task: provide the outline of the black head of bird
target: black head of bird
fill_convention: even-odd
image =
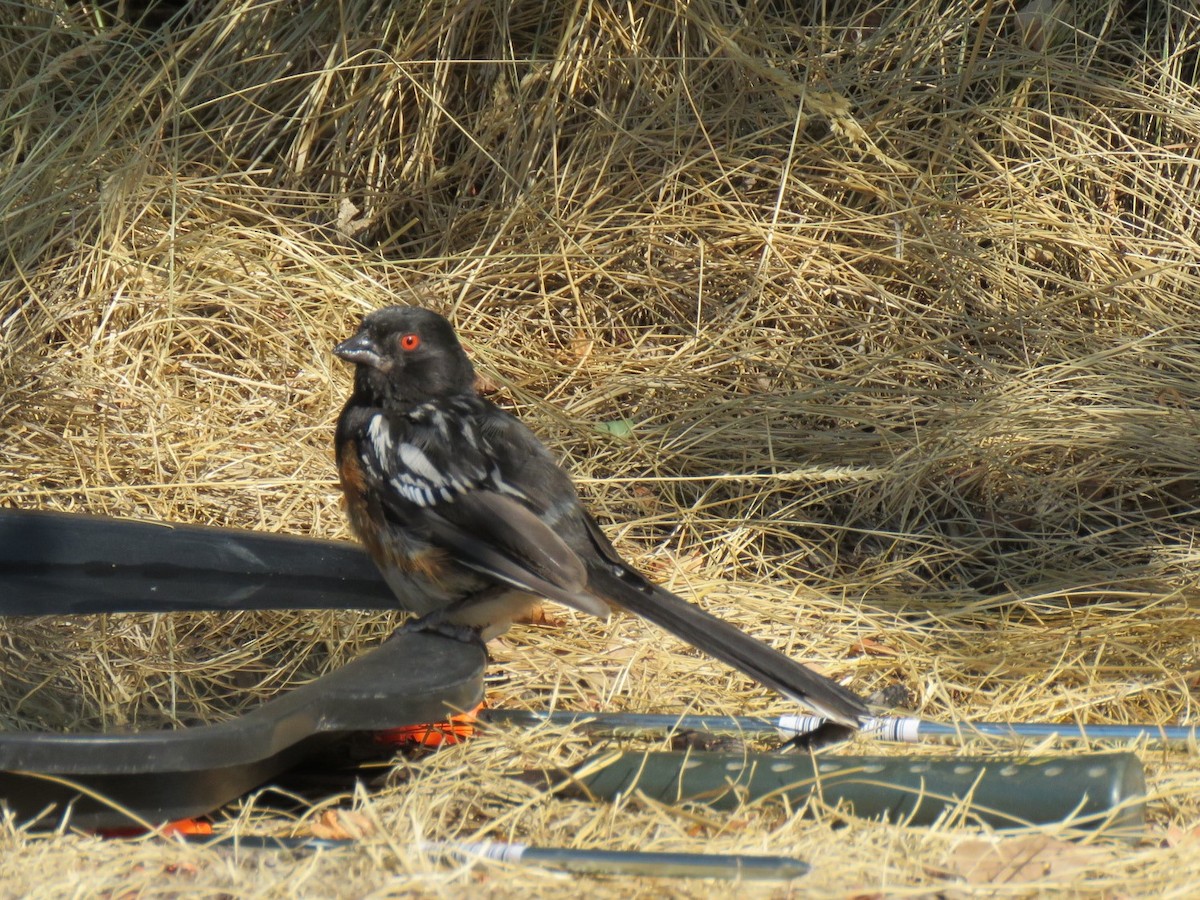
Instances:
[[[394,403],[416,404],[473,390],[474,371],[449,322],[439,314],[422,308],[393,306],[375,311],[364,318],[356,334],[335,346],[334,353],[340,358],[356,365],[355,390],[371,403],[384,406]]]

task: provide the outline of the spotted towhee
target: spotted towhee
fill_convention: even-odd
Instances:
[[[855,728],[869,712],[857,695],[649,581],[625,563],[582,505],[570,479],[535,435],[516,419],[476,393],[473,367],[446,318],[417,307],[389,307],[365,316],[358,333],[336,346],[334,353],[356,366],[354,390],[339,419],[336,434],[337,463],[350,521],[405,609],[424,615],[419,627],[489,637],[500,634],[544,597],[604,618],[614,606],[641,616],[762,683],[809,706],[833,722]]]

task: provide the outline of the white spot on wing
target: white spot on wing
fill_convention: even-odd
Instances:
[[[478,449],[479,443],[473,424],[469,419],[464,418],[461,423],[461,432],[468,445],[473,449]]]
[[[490,479],[494,487],[498,492],[519,498],[519,499],[528,500],[527,495],[523,492],[507,482],[503,477],[498,466],[493,468],[490,474]]]
[[[440,486],[446,483],[446,479],[444,475],[417,446],[409,443],[401,443],[398,449],[400,459],[403,463],[412,473],[436,486]]]
[[[444,441],[449,441],[450,437],[448,425],[445,415],[438,408],[433,408],[432,413],[433,421]]]
[[[383,414],[376,414],[369,422],[367,432],[377,458],[382,459],[388,458],[392,451],[393,442],[390,428]]]

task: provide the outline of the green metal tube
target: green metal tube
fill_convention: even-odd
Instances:
[[[950,814],[965,823],[1007,828],[1065,823],[1071,826],[1127,836],[1137,835],[1145,827],[1143,766],[1133,753],[1117,753],[1029,758],[931,758],[781,754],[733,754],[690,752],[623,752],[582,765],[573,775],[577,785],[593,797],[612,800],[635,790],[662,803],[699,802],[720,809],[734,808],[739,802],[784,797],[795,808],[815,799],[851,810],[856,816],[914,825],[931,825]]]

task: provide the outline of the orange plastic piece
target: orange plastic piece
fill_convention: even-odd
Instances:
[[[443,722],[422,724],[391,729],[376,733],[375,740],[380,743],[388,744],[415,745],[433,748],[460,743],[474,736],[476,729],[477,715],[486,705],[482,702],[470,711],[453,716]]]
[[[213,830],[212,824],[206,820],[198,819],[182,819],[164,824],[157,832],[165,836],[176,835],[213,835]],[[149,833],[145,828],[138,826],[129,826],[116,828],[100,829],[96,833],[105,838],[129,838],[141,836]]]

